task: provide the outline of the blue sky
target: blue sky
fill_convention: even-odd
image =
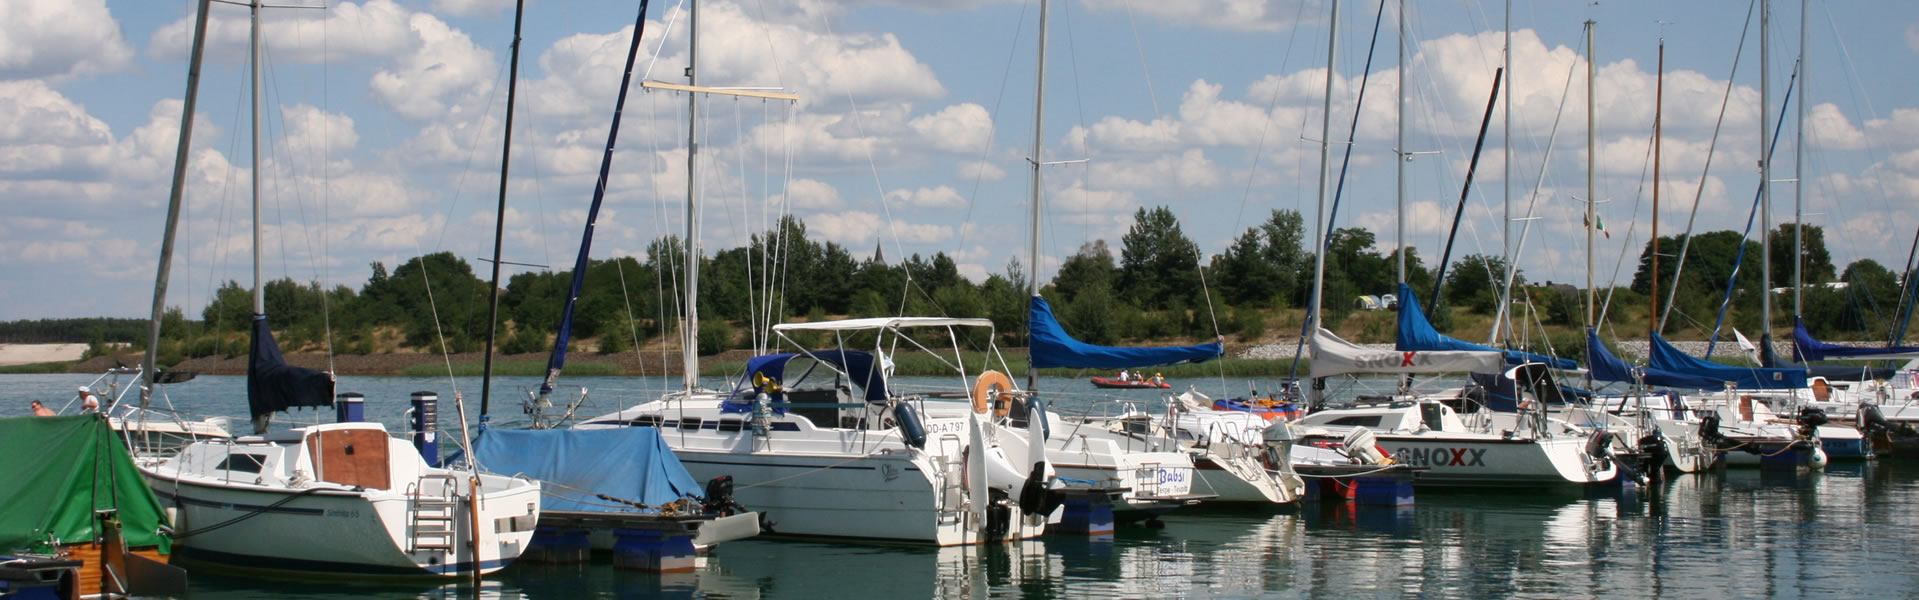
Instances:
[[[785,211],[859,255],[948,252],[977,280],[1025,254],[1037,3],[987,0],[818,0],[772,3],[710,1],[701,6],[701,84],[778,87],[803,98],[797,105],[717,98],[702,103],[704,235],[708,249],[734,246]],[[1088,161],[1046,168],[1042,275],[1084,243],[1101,238],[1116,248],[1137,207],[1167,205],[1209,255],[1274,209],[1314,210],[1328,3],[1273,0],[1166,2],[1067,0],[1052,5],[1044,159]],[[266,12],[268,131],[263,161],[267,276],[359,285],[373,260],[396,264],[424,252],[451,251],[474,263],[490,254],[512,13],[510,0],[365,0]],[[1748,35],[1698,214],[1701,231],[1742,227],[1758,180],[1760,34],[1746,2],[1524,2],[1514,8],[1512,178],[1504,175],[1503,107],[1495,116],[1454,255],[1501,252],[1501,210],[1509,187],[1516,215],[1537,215],[1517,262],[1532,280],[1584,280],[1585,95],[1583,20],[1597,20],[1597,194],[1610,237],[1599,242],[1599,281],[1608,281],[1622,247],[1639,248],[1651,219],[1648,155],[1657,42],[1668,40],[1661,233],[1678,232],[1691,210],[1741,35]],[[0,319],[146,314],[178,129],[193,1],[24,0],[0,11],[0,203]],[[1835,263],[1870,257],[1899,269],[1919,221],[1919,89],[1908,68],[1919,51],[1919,9],[1901,1],[1813,2],[1808,47],[1810,103],[1803,199],[1808,223],[1826,227]],[[637,5],[632,3],[528,1],[505,254],[508,261],[565,266],[577,246]],[[1431,152],[1408,165],[1408,240],[1430,259],[1438,257],[1504,37],[1504,1],[1410,1],[1407,150]],[[216,3],[194,139],[188,202],[169,303],[197,312],[220,280],[248,280],[246,9]],[[595,255],[640,255],[649,240],[684,229],[685,95],[631,93]],[[1389,4],[1359,125],[1339,227],[1366,226],[1387,251],[1394,243],[1395,5]],[[1343,2],[1333,130],[1340,140],[1350,123],[1377,2]],[[651,6],[639,70],[676,83],[687,58],[684,7],[662,0]],[[1772,110],[1776,113],[1799,50],[1800,4],[1778,1],[1772,10]],[[1774,166],[1774,222],[1793,214],[1796,112],[1789,112]]]

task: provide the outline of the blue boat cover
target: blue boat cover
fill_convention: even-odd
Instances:
[[[1397,302],[1398,318],[1396,337],[1396,349],[1402,351],[1431,351],[1448,350],[1501,352],[1508,364],[1518,365],[1533,362],[1544,363],[1556,369],[1569,370],[1578,368],[1574,360],[1514,350],[1505,350],[1463,341],[1440,334],[1421,311],[1417,297],[1408,284],[1400,283]]]
[[[1588,367],[1593,380],[1633,383],[1635,379],[1633,373],[1634,368],[1611,353],[1599,339],[1594,329],[1588,328],[1587,346],[1588,350]],[[1653,367],[1639,367],[1646,385],[1694,389],[1721,389],[1723,385],[1722,381],[1700,375],[1680,373]]]
[[[638,509],[609,507],[607,501],[593,497],[593,493],[656,507],[687,497],[698,498],[703,494],[699,482],[687,471],[653,427],[624,427],[607,429],[580,430],[572,429],[520,430],[483,428],[473,442],[479,462],[487,471],[504,475],[523,475],[551,485],[543,492],[543,510],[607,512],[632,512]]]
[[[781,389],[799,384],[809,377],[835,378],[838,373],[822,370],[817,373],[810,370],[792,375],[790,379],[785,371],[788,362],[796,358],[808,357],[837,366],[846,373],[850,380],[864,390],[864,399],[870,402],[885,402],[888,394],[883,371],[876,369],[874,356],[868,352],[853,350],[825,350],[808,353],[785,353],[757,356],[749,359],[746,370],[722,407],[723,412],[736,413],[750,412],[752,408],[752,396],[747,393],[763,391],[755,382],[758,374],[769,380],[781,382]],[[770,395],[777,413],[785,414],[783,392],[775,391]]]
[[[1809,377],[1823,377],[1829,380],[1842,381],[1865,381],[1890,379],[1897,372],[1894,368],[1835,365],[1810,365],[1786,360],[1775,353],[1768,336],[1760,346],[1762,366],[1770,368],[1794,368],[1807,370]],[[1804,328],[1796,323],[1795,332],[1795,340]]]
[[[1114,347],[1094,345],[1079,341],[1068,334],[1057,320],[1045,299],[1036,295],[1031,298],[1028,326],[1030,333],[1030,351],[1034,368],[1090,368],[1117,369],[1203,362],[1223,356],[1223,343],[1217,342],[1185,346],[1143,347]]]
[[[1871,347],[1855,347],[1824,343],[1811,337],[1800,318],[1795,317],[1793,334],[1795,360],[1812,361],[1844,359],[1910,358],[1919,353],[1919,347],[1911,346]]]
[[[332,376],[328,373],[287,364],[271,332],[265,315],[254,315],[252,335],[247,374],[247,386],[250,415],[255,419],[291,408],[333,406],[334,384]]]
[[[1653,367],[1681,374],[1694,375],[1721,382],[1729,382],[1742,389],[1794,389],[1806,387],[1808,374],[1802,369],[1775,369],[1721,365],[1691,356],[1679,350],[1656,333],[1650,336],[1651,355],[1649,363]]]

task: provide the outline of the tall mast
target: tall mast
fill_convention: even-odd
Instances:
[[[1029,292],[1034,298],[1040,295],[1038,266],[1042,189],[1043,106],[1044,98],[1049,1],[1041,0],[1039,9],[1038,56],[1036,75],[1033,146],[1030,160],[1031,170],[1031,184],[1029,258]],[[1037,389],[1037,369],[1031,368],[1032,361],[1029,324],[1027,390]]]
[[[496,343],[503,231],[508,185],[508,172],[516,93],[518,59],[521,42],[521,24],[525,0],[517,0],[513,36],[510,55],[509,85],[504,124],[504,134],[492,264],[489,291],[488,329],[485,344],[480,415],[482,424],[487,421],[490,404],[490,389],[494,347]]]
[[[1502,239],[1502,257],[1506,271],[1510,274],[1515,268],[1514,251],[1512,245],[1511,182],[1512,88],[1512,76],[1514,72],[1512,66],[1512,1],[1507,0],[1505,4],[1504,61],[1505,84],[1504,97],[1504,120],[1502,136],[1503,151],[1502,182],[1503,198]],[[1499,290],[1502,305],[1496,311],[1497,318],[1492,326],[1494,339],[1498,337],[1498,333],[1510,314],[1511,292],[1510,288]],[[1509,287],[1512,278],[1508,276],[1504,280]]]
[[[1321,311],[1328,232],[1326,230],[1326,210],[1328,182],[1330,178],[1330,114],[1336,64],[1339,0],[1332,0],[1329,23],[1328,56],[1325,84],[1324,104],[1322,110],[1322,132],[1320,138],[1320,167],[1316,213],[1315,275],[1312,292],[1313,305],[1309,309],[1312,315],[1309,336],[1316,336],[1323,323]]]
[[[1770,293],[1772,288],[1770,238],[1771,228],[1770,207],[1770,146],[1767,141],[1770,136],[1771,128],[1769,111],[1770,91],[1769,44],[1770,16],[1770,0],[1760,0],[1761,51],[1761,103],[1760,114],[1761,136],[1760,166],[1762,288],[1760,296],[1762,304],[1762,337],[1769,338],[1772,326]]]
[[[261,208],[260,99],[262,84],[260,79],[261,45],[259,32],[260,28],[260,11],[262,6],[258,0],[253,0],[249,6],[251,13],[249,65],[251,84],[251,191],[252,219],[253,315],[257,319],[264,315],[264,289],[262,284],[261,247]]]
[[[1398,91],[1396,159],[1397,183],[1396,200],[1397,276],[1396,283],[1407,283],[1407,265],[1405,231],[1405,219],[1406,163],[1411,156],[1406,150],[1405,134],[1406,116],[1406,94],[1405,90],[1408,59],[1406,43],[1407,33],[1405,17],[1406,0],[1400,0],[1398,8],[1398,23],[1399,31],[1397,87]]]
[[[1586,235],[1586,280],[1587,306],[1585,324],[1588,329],[1595,327],[1596,303],[1593,275],[1594,231],[1596,227],[1594,169],[1596,147],[1594,121],[1595,97],[1593,88],[1595,81],[1595,46],[1596,22],[1588,19],[1585,23],[1587,31],[1588,88],[1587,93],[1587,123],[1588,127],[1585,231]]]
[[[155,383],[157,355],[173,252],[180,210],[183,202],[185,178],[201,68],[210,0],[199,0],[190,56],[188,77],[165,226],[163,233],[146,348],[141,369],[143,384],[140,391],[140,404],[143,408],[149,405]]]
[[[1802,0],[1800,35],[1799,76],[1798,89],[1802,100],[1798,103],[1795,148],[1795,193],[1793,261],[1794,297],[1793,314],[1796,318],[1802,314],[1803,263],[1805,262],[1803,232],[1804,161],[1807,108],[1810,100],[1807,75],[1809,68],[1807,61],[1807,23],[1809,15],[1809,0]]]
[[[684,252],[686,279],[683,338],[683,383],[689,395],[698,388],[699,369],[697,332],[698,328],[697,288],[700,259],[698,192],[699,186],[696,165],[697,148],[698,94],[689,93],[688,159],[687,164],[687,231]],[[689,86],[697,86],[696,73],[698,45],[698,21],[699,1],[689,2],[689,36],[688,65],[685,70]]]
[[[1655,108],[1655,140],[1654,147],[1651,240],[1650,254],[1651,266],[1651,278],[1649,324],[1653,326],[1657,332],[1659,265],[1659,238],[1658,234],[1661,154],[1663,143],[1663,74],[1664,40],[1662,35],[1659,44]]]

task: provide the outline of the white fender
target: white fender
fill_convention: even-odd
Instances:
[[[979,414],[973,413],[968,416],[969,445],[965,454],[966,459],[965,472],[967,476],[964,481],[969,499],[968,503],[973,521],[979,527],[984,528],[986,523],[986,506],[990,496],[987,482],[989,478],[980,475],[987,472],[987,451],[988,447],[985,437],[985,424]]]

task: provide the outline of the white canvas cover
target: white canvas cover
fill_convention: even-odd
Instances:
[[[1317,378],[1346,374],[1430,374],[1467,372],[1493,374],[1501,373],[1504,366],[1503,353],[1482,351],[1402,351],[1387,349],[1378,350],[1365,348],[1342,339],[1322,327],[1312,339],[1310,377]]]

